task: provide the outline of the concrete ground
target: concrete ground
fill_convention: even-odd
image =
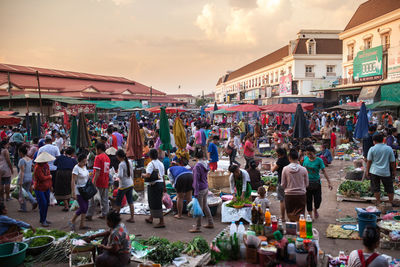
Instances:
[[[326,238],[325,232],[328,225],[336,223],[336,219],[348,215],[356,217],[355,207],[367,207],[373,203],[347,202],[337,202],[336,197],[336,191],[340,183],[340,178],[344,176],[343,168],[351,164],[350,162],[336,160],[327,169],[328,174],[332,182],[333,190],[329,191],[326,180],[322,178],[323,201],[319,211],[320,217],[316,220],[314,227],[320,232],[320,247],[326,254],[337,255],[339,251],[344,251],[348,253],[352,250],[362,248],[362,241],[358,240],[330,239]],[[162,229],[156,229],[144,222],[145,216],[137,215],[135,223],[125,223],[130,233],[138,236],[147,237],[154,235],[167,238],[172,241],[182,240],[186,242],[191,240],[196,235],[187,231],[195,224],[195,219],[187,217],[179,220],[174,218],[172,212],[165,217],[166,228]],[[48,220],[52,222],[51,228],[69,231],[68,224],[73,215],[73,211],[67,212],[61,212],[62,207],[57,206],[53,207],[49,207]],[[30,211],[27,213],[20,213],[17,211],[19,207],[17,200],[14,199],[6,203],[8,210],[8,216],[20,220],[30,223],[35,227],[40,227],[38,211]],[[203,229],[201,235],[210,242],[227,224],[221,223],[220,213],[214,219],[215,225],[215,229]],[[106,228],[106,222],[95,217],[93,221],[86,224],[93,229]],[[271,213],[279,216],[279,202],[272,196],[268,196],[272,202]],[[379,248],[378,252],[393,256],[400,257],[400,251],[380,250]],[[128,219],[128,215],[122,215],[124,221]],[[263,161],[270,161],[267,158]]]

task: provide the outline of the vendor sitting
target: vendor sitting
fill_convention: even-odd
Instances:
[[[125,227],[121,222],[120,214],[115,211],[112,211],[107,214],[107,225],[110,229],[95,235],[90,236],[84,239],[87,243],[99,237],[104,237],[102,244],[97,245],[97,248],[102,252],[96,259],[95,263],[97,267],[120,267],[129,265],[130,257],[131,244],[130,240],[129,235]]]
[[[26,223],[22,221],[18,221],[7,216],[6,217],[7,211],[7,210],[6,206],[2,203],[0,203],[0,237],[9,234],[16,232],[18,232],[23,228],[28,228],[32,229],[33,233],[35,230],[31,225]]]
[[[252,189],[250,183],[250,177],[247,171],[243,169],[241,169],[236,165],[232,165],[228,168],[231,173],[229,180],[230,180],[230,189],[232,194],[234,194],[236,188],[236,194],[233,199],[234,201],[238,198],[243,199],[248,199],[251,195],[251,191]]]
[[[331,153],[327,145],[323,145],[323,151],[322,151],[318,153],[317,152],[317,156],[321,158],[326,166],[327,166],[332,163],[333,158]]]

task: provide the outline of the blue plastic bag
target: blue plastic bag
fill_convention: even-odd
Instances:
[[[204,216],[204,214],[200,205],[197,199],[198,198],[193,198],[192,203],[193,201],[193,207],[192,205],[193,213],[193,217],[200,217]]]

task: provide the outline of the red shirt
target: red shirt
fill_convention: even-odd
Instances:
[[[0,137],[2,141],[7,139],[8,136],[7,135],[5,131],[4,130],[0,132]]]
[[[96,172],[100,172],[99,178],[98,176],[95,186],[101,188],[108,188],[109,182],[109,176],[110,160],[108,156],[104,153],[101,154],[96,156],[95,159],[93,168],[94,170],[94,175],[96,175]]]
[[[331,148],[335,148],[336,146],[336,135],[333,131],[331,134]]]
[[[118,145],[117,138],[113,133],[111,137],[112,139],[112,143],[110,145],[116,149],[118,150]]]
[[[52,184],[52,176],[51,176],[49,167],[48,163],[37,163],[35,166],[34,170],[33,185],[35,190],[42,191],[42,192],[46,191],[51,188]]]
[[[245,142],[244,151],[244,155],[248,157],[253,157],[255,153],[255,152],[250,150],[250,148],[253,148],[254,147],[253,143],[248,140]]]
[[[121,203],[121,207],[125,207],[127,203],[126,195],[124,195],[124,196]],[[113,197],[116,197],[118,192],[118,189],[114,189],[113,193]]]

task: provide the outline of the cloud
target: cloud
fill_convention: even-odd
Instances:
[[[257,7],[257,0],[229,0],[229,5],[233,7],[240,8],[253,8]]]
[[[200,15],[197,17],[196,22],[195,24],[203,31],[208,39],[218,38],[218,32],[216,28],[215,21],[215,19],[216,9],[214,4],[205,4]]]

